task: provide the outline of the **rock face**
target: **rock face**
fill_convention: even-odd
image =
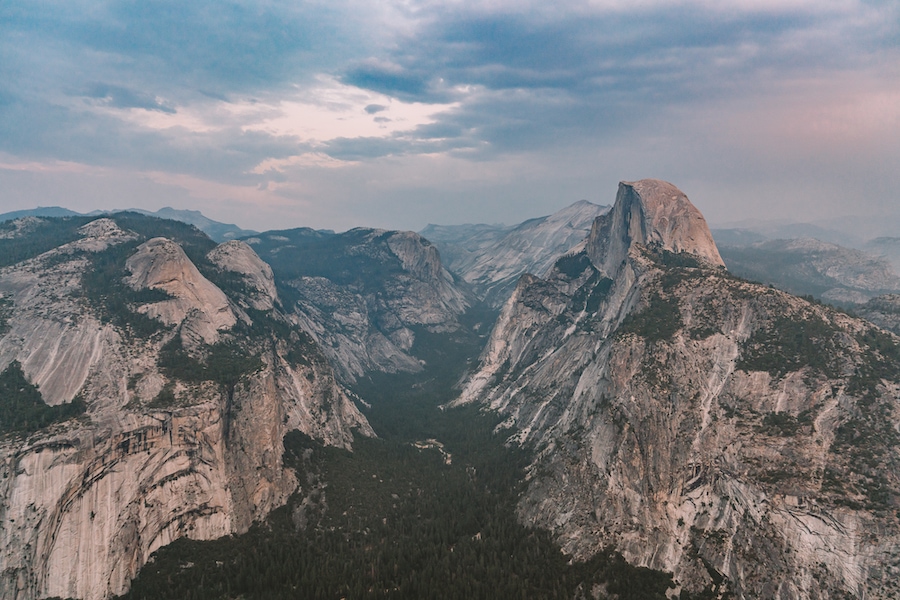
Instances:
[[[458,286],[442,264],[436,248],[418,234],[370,229],[356,229],[340,234],[299,229],[279,232],[268,232],[247,240],[272,266],[275,273],[287,286],[286,310],[290,311],[293,319],[314,337],[345,380],[351,382],[368,371],[413,372],[422,369],[413,349],[418,330],[443,333],[459,328],[458,317],[470,305],[471,297]]]
[[[458,403],[477,402],[508,417],[504,425],[515,428],[511,441],[535,450],[519,511],[527,524],[549,528],[569,554],[585,558],[612,544],[631,562],[673,572],[682,589],[741,598],[895,598],[900,566],[900,435],[896,426],[900,413],[900,349],[898,339],[862,321],[770,288],[736,279],[726,272],[700,214],[675,187],[655,180],[621,184],[614,210],[598,219],[582,251],[560,258],[544,279],[524,275],[502,312],[475,373],[466,382]]]
[[[658,248],[677,253],[688,252],[705,260],[711,265],[718,266],[724,265],[704,218],[683,193],[670,183],[650,179],[636,182],[621,182],[613,209],[606,216],[596,220],[587,241],[587,256],[607,278],[615,278],[623,264],[627,261],[629,250],[635,245]]]
[[[900,278],[887,260],[872,255],[865,252],[809,238],[774,240],[760,242],[744,247],[723,246],[722,254],[730,271],[740,276],[774,285],[794,294],[811,295],[831,303],[846,304],[864,303],[877,295],[900,292]]]
[[[212,251],[202,274],[175,238],[160,238],[148,233],[168,224],[130,216],[117,226],[117,217],[94,221],[82,227],[76,240],[0,269],[0,333],[0,372],[16,360],[49,405],[84,402],[86,414],[33,431],[0,431],[0,597],[19,600],[49,597],[99,599],[123,592],[154,550],[182,536],[203,540],[243,531],[284,502],[297,486],[293,473],[282,466],[283,435],[296,428],[327,444],[350,447],[354,431],[373,436],[370,426],[338,385],[324,356],[304,331],[290,325],[274,304],[271,271],[253,272],[260,259],[243,243]],[[118,274],[100,292],[91,286],[88,274],[111,264]],[[248,289],[259,291],[253,321],[239,306]],[[194,236],[190,254],[201,258],[214,244]],[[244,285],[221,288],[210,279],[227,283],[243,278]],[[14,235],[30,235],[13,223],[3,228]]]
[[[219,245],[209,253],[208,258],[218,267],[222,270],[238,274],[243,278],[247,288],[244,292],[243,296],[247,306],[256,310],[265,311],[272,310],[279,302],[273,271],[270,266],[259,258],[249,245],[241,241],[229,241]]]
[[[229,304],[227,296],[217,287],[203,276],[176,242],[163,238],[154,238],[139,246],[136,253],[127,260],[126,267],[131,273],[126,282],[136,290],[151,289],[164,291],[171,299],[140,306],[141,312],[170,326],[183,323],[205,343],[210,344],[218,341],[219,331],[229,329],[236,323],[237,319]]]
[[[441,226],[429,225],[421,234],[436,243],[449,269],[473,286],[474,291],[489,304],[498,308],[505,302],[514,288],[520,275],[527,272],[542,275],[550,268],[558,257],[583,240],[590,230],[595,218],[609,210],[609,206],[599,206],[586,201],[579,201],[549,216],[530,220],[511,228],[483,225]]]

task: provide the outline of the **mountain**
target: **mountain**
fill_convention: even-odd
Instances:
[[[896,294],[888,294],[873,298],[864,304],[856,307],[853,312],[884,329],[891,331],[900,336],[900,295]]]
[[[301,482],[283,463],[285,434],[296,429],[325,445],[349,448],[356,434],[375,435],[337,380],[317,344],[283,313],[271,269],[242,241],[218,245],[191,225],[129,213],[117,213],[108,217],[26,218],[0,225],[0,597],[19,600],[52,597],[99,599],[125,592],[134,576],[156,550],[179,538],[210,539],[241,533],[285,503]]]
[[[889,262],[862,251],[808,238],[785,240],[769,240],[742,247],[721,245],[720,249],[729,271],[741,277],[774,285],[793,294],[808,295],[833,303],[842,304],[862,303],[880,294],[900,292],[900,278]]]
[[[193,210],[178,210],[167,206],[154,212],[131,209],[133,211],[165,219],[169,219],[193,225],[208,235],[214,241],[221,242],[253,235],[257,233],[256,231],[243,229],[233,224],[228,224],[215,221],[204,216],[201,212]]]
[[[80,213],[61,207],[38,207],[34,209],[28,209],[8,212],[0,214],[0,223],[14,220],[26,217],[59,217],[80,216]]]
[[[868,231],[873,231],[870,221],[859,218],[847,217],[840,220],[823,220],[811,223],[805,222],[750,220],[720,225],[712,229],[713,235],[721,245],[747,245],[761,241],[775,239],[788,239],[811,238],[847,247],[860,248],[866,238],[860,224],[866,221],[870,226]]]
[[[267,232],[245,239],[272,268],[279,281],[283,282],[282,295],[293,320],[314,337],[345,381],[352,382],[370,372],[414,372],[422,370],[421,357],[416,346],[435,334],[450,333],[460,329],[459,318],[474,300],[461,289],[443,266],[436,248],[426,239],[415,233],[359,228],[338,234],[302,228],[292,230]]]
[[[631,563],[672,572],[680,590],[710,598],[800,598],[895,597],[900,591],[895,573],[900,566],[900,436],[895,425],[900,414],[900,340],[866,322],[775,289],[738,279],[726,271],[703,217],[679,190],[663,181],[621,182],[613,210],[596,219],[584,246],[558,260],[544,278],[524,275],[501,313],[479,362],[452,406],[474,403],[499,414],[512,431],[508,441],[530,451],[532,457],[517,513],[526,525],[550,529],[568,554],[583,559],[613,546]]]
[[[733,247],[744,247],[768,240],[766,236],[752,230],[737,228],[730,229],[711,229],[711,233],[718,247],[732,246]]]
[[[443,226],[429,225],[420,233],[436,244],[449,269],[473,286],[476,294],[494,307],[499,307],[505,302],[522,273],[543,274],[557,258],[585,238],[595,217],[609,210],[609,206],[600,206],[581,200],[549,216],[529,220],[510,228],[486,225]]]
[[[62,207],[39,207],[35,209],[21,210],[0,214],[0,223],[27,217],[46,217],[105,216],[121,212],[130,212],[177,221],[193,225],[205,233],[213,240],[220,242],[252,235],[258,232],[240,228],[236,225],[221,223],[208,218],[198,211],[190,210],[177,210],[170,207],[166,207],[154,212],[140,209],[129,209],[125,211],[93,211],[86,215]]]
[[[871,251],[873,242],[881,238],[895,236],[900,227],[900,213],[876,215],[847,215],[813,220],[809,222],[798,222],[756,219],[718,224],[711,230],[719,245],[747,245],[769,239],[785,239],[812,238],[846,247],[860,250]]]

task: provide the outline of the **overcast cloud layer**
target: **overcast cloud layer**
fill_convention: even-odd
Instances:
[[[611,204],[618,181],[654,177],[670,180],[684,190],[714,223],[755,218],[813,219],[848,214],[900,214],[900,5],[896,2],[745,0],[730,2],[662,0],[550,3],[514,1],[292,2],[12,0],[0,4],[0,211],[59,204],[76,210],[123,207],[199,209],[212,218],[258,229],[307,226],[343,229],[358,225],[419,229],[427,223],[514,222],[553,211],[579,199]]]

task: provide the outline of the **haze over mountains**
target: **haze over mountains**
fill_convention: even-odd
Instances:
[[[222,597],[361,596],[385,589],[410,597],[522,596],[652,598],[884,598],[900,595],[900,339],[882,328],[896,327],[898,278],[886,261],[818,240],[774,241],[732,232],[733,245],[717,245],[702,215],[676,186],[656,179],[621,183],[613,207],[580,201],[551,215],[512,226],[429,226],[420,233],[361,228],[339,233],[303,228],[255,233],[216,223],[190,211],[169,211],[162,219],[132,212],[87,216],[23,216],[0,224],[0,595],[14,599],[203,596]],[[855,303],[864,320],[763,284],[771,283],[834,302]],[[186,222],[241,239],[217,242]],[[764,283],[737,278],[736,270]]]

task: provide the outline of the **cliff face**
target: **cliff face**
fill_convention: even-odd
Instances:
[[[462,277],[487,304],[500,308],[512,292],[519,277],[524,273],[543,275],[559,256],[584,240],[596,217],[608,211],[610,207],[596,205],[586,201],[579,201],[549,216],[533,219],[510,228],[481,225],[468,225],[446,227],[431,225],[422,231],[423,235],[438,244],[448,268]]]
[[[436,248],[418,234],[370,229],[356,229],[340,234],[299,229],[279,232],[268,232],[247,240],[272,266],[275,273],[286,286],[286,309],[294,320],[315,338],[343,378],[351,382],[368,371],[415,372],[422,368],[413,350],[417,329],[433,332],[449,332],[459,328],[458,316],[470,305],[471,297],[461,289],[443,266]]]
[[[171,326],[183,324],[201,343],[212,344],[219,340],[219,331],[229,329],[236,324],[237,319],[224,292],[203,276],[176,242],[163,238],[154,238],[140,245],[137,250],[126,262],[126,268],[131,274],[125,281],[136,290],[150,289],[164,291],[171,299],[140,305],[138,311]]]
[[[671,252],[688,252],[715,266],[724,265],[704,218],[681,191],[669,183],[653,179],[634,182],[621,182],[613,209],[606,215],[595,220],[587,242],[587,254],[597,268],[607,277],[615,278],[621,265],[627,260],[629,251],[635,245],[664,249]]]
[[[97,599],[123,592],[154,550],[182,536],[205,540],[242,531],[285,502],[298,484],[282,463],[282,437],[297,428],[327,444],[349,447],[354,430],[373,436],[370,426],[337,384],[326,360],[311,339],[272,307],[278,302],[270,272],[253,270],[259,260],[246,245],[219,247],[183,228],[130,215],[85,223],[71,241],[0,269],[1,309],[0,372],[20,368],[49,405],[64,406],[74,402],[86,407],[83,415],[40,427],[2,428],[0,441],[0,597],[25,600],[52,596]],[[53,236],[69,222],[45,221],[38,230],[14,223],[3,227],[10,240],[40,246],[30,235]],[[249,293],[258,312],[246,313]]]
[[[633,563],[673,572],[683,589],[731,592],[737,598],[793,598],[888,597],[899,592],[895,574],[900,567],[900,525],[896,511],[900,497],[900,400],[900,350],[897,339],[865,322],[769,288],[732,278],[725,270],[700,214],[675,187],[655,180],[621,185],[614,210],[597,220],[583,250],[560,259],[544,279],[523,277],[499,318],[477,371],[468,379],[458,402],[479,402],[505,416],[516,432],[511,439],[536,451],[519,511],[524,522],[551,529],[567,552],[586,558],[611,543]]]

